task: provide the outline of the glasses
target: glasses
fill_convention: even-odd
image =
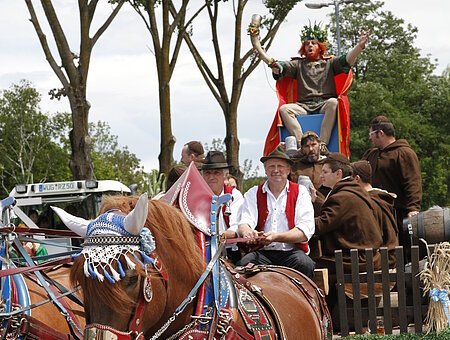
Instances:
[[[374,131],[369,132],[369,137],[370,137],[374,134],[375,134],[381,130],[376,130]]]

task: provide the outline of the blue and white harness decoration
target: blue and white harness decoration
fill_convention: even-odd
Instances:
[[[156,264],[152,254],[156,247],[154,239],[149,229],[144,226],[147,218],[148,210],[148,197],[145,192],[139,198],[134,209],[126,215],[122,214],[119,210],[111,210],[99,216],[94,220],[90,221],[72,215],[57,207],[52,207],[67,227],[85,239],[81,253],[75,256],[83,255],[85,260],[84,265],[84,272],[87,277],[96,278],[102,282],[106,279],[113,284],[125,276],[125,272],[120,261],[120,257],[123,256],[128,268],[132,270],[136,266],[135,262],[141,264],[143,268],[147,269],[147,264]],[[142,261],[134,254],[139,251],[142,257]],[[117,266],[117,271],[113,267],[114,262]],[[134,262],[130,259],[131,254],[135,260]],[[104,269],[99,272],[99,268]]]
[[[85,260],[84,265],[84,272],[87,277],[96,278],[103,283],[105,277],[111,284],[119,281],[126,275],[120,260],[121,255],[125,259],[128,269],[135,270],[135,264],[130,258],[130,254],[139,263],[145,268],[145,264],[155,264],[150,255],[156,248],[156,244],[150,230],[144,227],[138,237],[125,230],[124,226],[125,215],[118,214],[113,211],[108,211],[100,216],[89,224],[87,228],[87,237],[81,252]],[[138,250],[141,254],[144,264],[139,260],[135,254]],[[116,263],[118,271],[113,268],[112,263]],[[103,274],[98,270],[99,266],[102,270]]]

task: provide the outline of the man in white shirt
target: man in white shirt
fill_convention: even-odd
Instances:
[[[244,202],[242,206],[238,232],[243,238],[252,238],[258,236],[264,236],[262,240],[247,242],[264,246],[259,250],[246,254],[238,263],[241,267],[250,263],[259,264],[269,264],[286,266],[297,270],[312,278],[314,273],[314,261],[307,255],[309,252],[308,241],[314,233],[315,229],[313,208],[310,196],[305,187],[292,182],[287,179],[291,169],[292,161],[280,148],[276,148],[270,155],[261,158],[267,177],[265,184],[253,187],[244,195]]]
[[[225,205],[220,211],[218,216],[219,230],[221,236],[225,238],[235,238],[237,233],[240,208],[244,200],[240,191],[230,186],[225,184],[230,167],[227,163],[224,154],[220,151],[209,151],[201,168],[202,172],[202,176],[215,195],[219,196],[228,193],[232,195],[232,199],[227,208]],[[240,259],[240,253],[236,245],[227,246],[227,257],[234,263]]]

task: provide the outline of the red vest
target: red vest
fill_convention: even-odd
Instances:
[[[295,211],[296,203],[299,191],[299,184],[289,181],[289,189],[287,195],[286,207],[285,212],[287,218],[289,229],[295,228]],[[265,224],[268,216],[267,193],[262,191],[262,184],[258,186],[257,195],[258,219],[256,230],[259,231],[264,231]],[[295,243],[296,247],[301,250],[308,254],[309,248],[308,243]]]
[[[226,227],[227,230],[230,227],[229,222],[229,216],[225,214],[226,206],[226,204],[225,203],[222,207],[222,213]],[[224,185],[224,194],[228,194],[232,195],[233,187],[228,185]],[[230,203],[231,205],[232,200],[232,198]]]

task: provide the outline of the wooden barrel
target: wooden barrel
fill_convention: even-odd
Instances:
[[[403,230],[412,237],[414,245],[421,238],[425,239],[428,244],[434,244],[446,241],[450,241],[450,208],[447,207],[443,208],[436,206],[409,218],[405,218],[403,222]]]

